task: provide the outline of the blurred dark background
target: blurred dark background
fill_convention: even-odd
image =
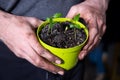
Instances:
[[[102,75],[102,79],[100,74],[99,77],[96,72],[96,69],[97,67],[95,63],[90,61],[89,59],[86,59],[86,67],[85,76],[85,80],[120,80],[120,19],[119,21],[120,17],[120,5],[119,0],[110,0],[110,1],[107,12],[105,13],[107,14],[106,18],[107,18],[106,22],[107,28],[105,33],[102,39],[103,45],[103,53],[102,60],[104,65],[105,71],[106,72]]]
[[[119,7],[120,3],[119,5],[119,0],[110,0],[109,6],[107,12],[106,11],[107,17],[107,22],[106,20],[107,27],[106,32],[104,36],[103,40],[105,44],[105,45],[109,45],[111,43],[115,42],[119,42],[120,40],[120,28],[119,30],[120,24],[119,26],[120,22],[120,19],[119,21],[120,17],[120,5]]]

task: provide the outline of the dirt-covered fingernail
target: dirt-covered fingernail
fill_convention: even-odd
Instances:
[[[61,60],[56,60],[55,63],[57,64],[61,64]]]
[[[59,71],[58,74],[63,75],[64,75],[64,71]]]
[[[81,54],[79,58],[82,59],[83,59],[85,55],[83,54],[85,53]]]
[[[56,72],[52,72],[54,74],[58,74]]]

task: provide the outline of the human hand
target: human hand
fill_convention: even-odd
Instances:
[[[89,37],[88,41],[79,54],[79,59],[83,59],[96,45],[100,42],[101,38],[105,32],[106,28],[106,4],[104,8],[103,7],[101,4],[97,4],[97,3],[90,2],[90,0],[87,0],[79,4],[72,6],[66,17],[69,18],[73,18],[75,15],[80,14],[80,15],[85,21],[89,31]]]
[[[53,55],[48,51],[41,46],[38,41],[36,37],[35,31],[35,27],[36,29],[37,27],[42,21],[32,17],[15,16],[15,15],[10,14],[2,12],[0,12],[0,38],[8,47],[11,51],[13,51],[16,56],[27,60],[31,63],[37,67],[44,69],[53,73],[57,73],[62,75],[63,73],[63,69],[52,64],[52,62],[59,64],[60,64],[60,59],[57,57]]]

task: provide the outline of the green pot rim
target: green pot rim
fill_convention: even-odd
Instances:
[[[39,37],[39,32],[44,26],[45,25],[49,23],[50,22],[46,21],[39,25],[37,31],[37,38],[39,39],[40,43],[41,43],[47,46],[48,47],[49,47],[59,50],[64,50],[62,49],[66,50],[70,50],[76,48],[80,46],[82,46],[87,42],[88,38],[88,29],[83,23],[76,21],[73,20],[68,18],[56,18],[54,19],[53,20],[53,21],[58,22],[63,22],[68,21],[73,23],[76,24],[80,25],[81,28],[83,28],[86,34],[86,40],[82,43],[79,45],[73,47],[67,48],[57,48],[49,45],[42,41]]]

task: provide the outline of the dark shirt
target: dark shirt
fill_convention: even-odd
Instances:
[[[0,7],[6,11],[10,12],[17,15],[27,16],[31,16],[36,17],[40,19],[46,19],[46,17],[48,17],[54,14],[55,13],[59,12],[63,14],[65,16],[69,10],[71,6],[81,2],[84,0],[0,0]]]
[[[55,75],[44,70],[36,67],[31,64],[27,61],[23,59],[16,57],[13,52],[12,52],[8,49],[6,45],[0,41],[0,80],[82,80],[83,76],[83,62],[79,62],[76,67],[69,71],[66,71],[65,76]],[[66,15],[69,10],[71,6],[79,3],[83,1],[84,0],[0,0],[0,9],[10,13],[13,14],[23,16],[30,16],[38,18],[44,20],[48,17],[52,16],[54,13],[58,13],[58,12],[63,14],[63,16],[67,16]]]

